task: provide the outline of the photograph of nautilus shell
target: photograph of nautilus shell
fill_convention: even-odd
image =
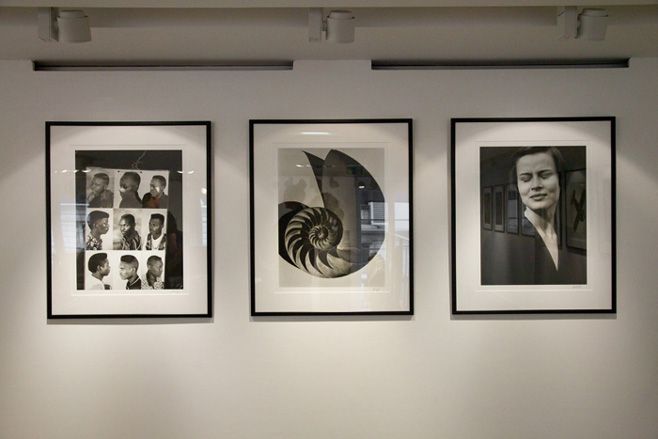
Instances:
[[[412,256],[410,140],[411,120],[319,121],[252,121],[251,143],[252,249],[252,315],[303,314],[412,314]]]
[[[358,272],[375,258],[384,243],[386,229],[385,214],[385,197],[379,184],[366,167],[355,158],[360,155],[370,158],[370,162],[382,166],[384,157],[384,149],[361,149],[342,151],[335,149],[283,149],[279,151],[280,202],[278,206],[279,222],[279,254],[285,268],[295,267],[296,274],[303,273],[302,283],[308,275],[327,279],[338,278]],[[294,281],[285,277],[286,270],[282,270],[282,278],[288,285],[294,285]]]

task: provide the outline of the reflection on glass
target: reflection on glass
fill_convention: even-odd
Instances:
[[[200,199],[201,217],[201,231],[202,229],[201,243],[202,247],[207,247],[208,243],[207,242],[208,218],[207,211],[207,204],[205,199]]]
[[[85,219],[84,210],[78,211],[78,205],[74,203],[60,203],[60,224],[62,233],[63,247],[66,252],[76,252],[78,239],[82,242],[84,242],[84,229],[80,229],[76,228],[76,224],[79,220],[84,223]],[[86,205],[79,205],[84,207]]]

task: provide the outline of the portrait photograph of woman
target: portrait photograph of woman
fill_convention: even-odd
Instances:
[[[459,314],[615,312],[616,255],[615,250],[615,117],[530,118],[464,118],[451,120],[452,245],[452,313]]]
[[[482,224],[481,231],[481,271],[482,285],[534,285],[587,284],[587,242],[580,249],[562,245],[564,232],[561,228],[564,201],[566,172],[585,167],[585,146],[552,146],[548,145],[521,147],[480,147],[480,183],[482,197],[486,187],[504,185],[516,190],[519,216],[527,230],[519,235],[516,228],[507,227],[506,233],[495,233]],[[509,199],[505,207],[510,209]]]

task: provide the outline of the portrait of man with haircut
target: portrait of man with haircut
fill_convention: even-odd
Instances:
[[[101,236],[107,233],[109,229],[109,214],[103,211],[93,210],[87,216],[87,222],[90,232],[86,239],[86,244],[85,246],[86,250],[102,250],[103,242]]]
[[[87,268],[90,274],[87,277],[85,284],[85,290],[105,290],[110,289],[110,285],[104,283],[102,279],[110,273],[110,265],[107,257],[107,253],[96,253],[90,257],[87,264]]]
[[[163,228],[165,219],[162,214],[155,213],[151,215],[148,226],[149,226],[149,233],[147,236],[145,247],[145,250],[164,250],[166,247],[166,240],[164,237]]]
[[[136,257],[132,255],[124,255],[120,257],[119,274],[122,279],[127,281],[126,285],[126,289],[130,290],[142,288],[142,283],[137,273],[139,267],[139,263]]]
[[[164,289],[164,282],[162,278],[163,272],[163,264],[162,260],[159,256],[153,255],[148,258],[147,263],[147,271],[145,279],[142,283],[142,289]]]
[[[138,191],[141,179],[137,172],[129,171],[124,173],[120,180],[120,192],[121,200],[119,206],[121,208],[142,208],[142,203],[138,193]]]
[[[150,192],[144,195],[142,202],[143,207],[148,208],[168,208],[168,195],[164,192],[167,182],[164,176],[160,175],[156,175],[152,177],[150,184]]]
[[[125,214],[121,216],[119,223],[119,228],[122,238],[118,249],[123,250],[141,250],[142,247],[141,238],[136,230],[135,217],[131,214]]]
[[[108,187],[110,180],[108,174],[100,172],[93,175],[87,194],[87,202],[89,207],[94,208],[112,208],[114,195],[112,191],[108,189]]]

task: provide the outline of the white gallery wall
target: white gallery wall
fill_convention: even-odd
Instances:
[[[0,438],[314,438],[414,438],[655,439],[658,435],[658,229],[658,59],[635,59],[629,69],[592,69],[425,71],[370,71],[369,62],[297,62],[293,71],[65,72],[33,72],[29,62],[0,62],[0,244]],[[48,120],[209,120],[213,122],[213,233],[214,318],[210,319],[46,321],[46,259],[44,122]],[[617,202],[618,314],[612,315],[450,317],[449,120],[455,117],[602,116],[617,116]],[[411,317],[356,317],[250,318],[249,314],[249,229],[248,122],[250,118],[370,118],[409,117],[414,119],[414,253],[415,315]]]

